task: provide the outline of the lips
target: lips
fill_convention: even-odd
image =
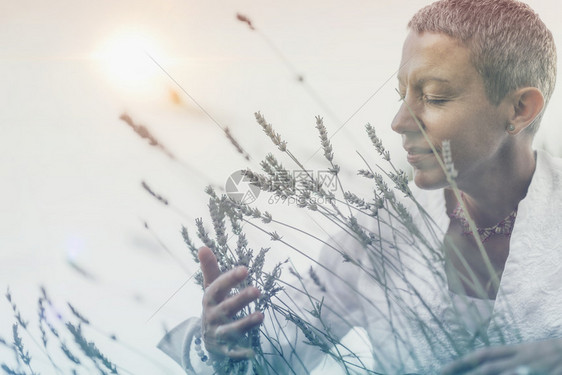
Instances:
[[[406,151],[408,152],[407,159],[408,162],[413,165],[417,164],[421,162],[426,159],[430,158],[434,156],[433,152],[431,148],[417,147],[405,147]]]

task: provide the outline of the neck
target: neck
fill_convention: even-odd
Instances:
[[[497,159],[485,168],[479,168],[478,175],[469,177],[458,181],[458,186],[464,193],[465,203],[471,216],[479,227],[485,227],[494,225],[507,216],[516,208],[521,200],[525,197],[535,169],[535,156],[529,141],[528,147],[513,147],[507,150],[502,150]]]

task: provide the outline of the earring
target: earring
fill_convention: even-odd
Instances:
[[[511,132],[515,130],[515,126],[513,124],[509,124],[507,128],[507,131],[510,132]]]

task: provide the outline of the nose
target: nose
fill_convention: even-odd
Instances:
[[[400,134],[415,132],[419,132],[419,127],[415,119],[416,118],[420,121],[414,110],[411,106],[409,107],[407,103],[403,100],[401,105],[393,120],[391,124],[391,128],[396,132]]]

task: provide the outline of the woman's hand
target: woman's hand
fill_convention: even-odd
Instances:
[[[255,312],[238,320],[232,320],[235,315],[260,295],[259,289],[252,287],[248,287],[234,295],[230,295],[230,291],[244,280],[248,274],[248,270],[244,267],[238,267],[221,274],[216,258],[211,250],[205,246],[199,249],[198,256],[204,279],[204,288],[202,322],[202,334],[206,349],[213,357],[219,359],[225,357],[236,359],[252,358],[254,354],[252,349],[240,345],[240,340],[246,332],[262,323],[263,319],[263,313]]]
[[[550,339],[545,341],[529,342],[520,344],[485,348],[469,354],[445,367],[442,371],[443,375],[463,374],[470,375],[518,375],[528,374],[562,375],[562,339]]]

